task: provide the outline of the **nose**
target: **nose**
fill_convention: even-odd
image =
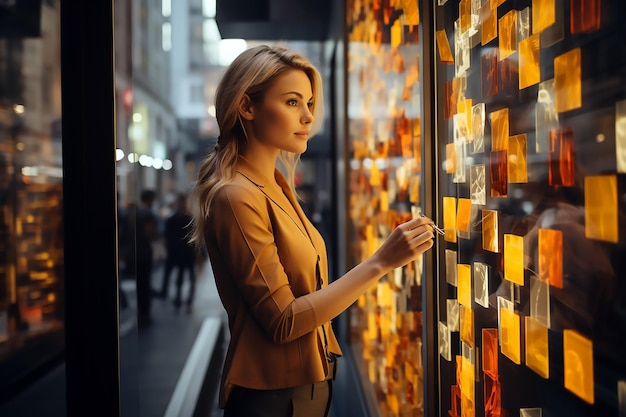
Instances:
[[[304,124],[309,124],[313,123],[314,119],[314,115],[312,113],[310,108],[306,107],[304,111],[301,119]]]

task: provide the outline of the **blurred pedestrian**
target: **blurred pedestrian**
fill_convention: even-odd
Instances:
[[[187,311],[191,311],[195,290],[195,270],[196,252],[194,246],[188,242],[189,237],[190,225],[192,219],[187,209],[187,196],[184,194],[179,194],[176,199],[174,212],[165,220],[164,234],[166,253],[165,266],[161,289],[159,293],[160,298],[167,299],[169,287],[169,283],[170,275],[175,267],[177,270],[176,291],[174,301],[174,305],[177,309],[181,307],[182,303],[182,289],[185,271],[189,279],[189,286],[185,303]]]
[[[151,324],[152,320],[151,315],[151,301],[153,290],[151,283],[153,260],[153,250],[152,245],[158,236],[157,227],[158,220],[152,209],[154,203],[156,199],[156,194],[154,190],[146,189],[140,193],[140,203],[136,210],[135,219],[135,245],[136,277],[137,299],[138,323],[140,327]]]

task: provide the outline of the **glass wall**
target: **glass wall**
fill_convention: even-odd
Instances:
[[[0,392],[9,394],[38,370],[54,361],[59,361],[64,349],[64,262],[62,206],[61,121],[61,87],[59,1],[50,0],[42,2],[10,2],[0,5]]]
[[[395,226],[421,213],[422,161],[421,127],[423,99],[421,95],[422,49],[419,39],[419,12],[417,2],[404,2],[400,5],[377,1],[348,2],[346,14],[348,31],[347,60],[348,107],[347,114],[349,152],[348,191],[350,241],[348,265],[353,266],[372,254]],[[366,392],[381,416],[423,415],[422,300],[422,259],[388,275],[361,297],[350,312],[351,345]]]
[[[626,10],[621,0],[440,0],[435,12],[437,57],[436,76],[438,166],[437,219],[447,234],[439,241],[438,312],[440,413],[454,416],[615,416],[625,414],[626,361],[623,353],[626,340],[626,304],[624,210],[624,126],[626,103],[626,34],[622,20]]]

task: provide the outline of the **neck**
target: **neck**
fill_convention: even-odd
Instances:
[[[277,149],[254,145],[255,142],[249,142],[247,146],[240,151],[241,156],[245,157],[249,162],[251,164],[268,178],[274,178],[274,173],[276,166],[276,162],[279,152]]]

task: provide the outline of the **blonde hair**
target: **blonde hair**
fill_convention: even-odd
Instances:
[[[263,45],[246,50],[237,57],[226,70],[216,90],[215,97],[216,116],[220,134],[217,145],[202,163],[197,179],[191,194],[192,231],[190,241],[199,246],[203,244],[206,220],[209,215],[213,199],[219,190],[233,179],[239,151],[247,139],[239,113],[239,105],[245,94],[254,102],[262,100],[263,96],[277,78],[285,72],[293,69],[302,70],[310,80],[313,93],[313,114],[315,119],[311,129],[311,136],[319,132],[323,118],[324,108],[321,77],[317,69],[305,58],[299,54],[280,47],[272,47]],[[299,154],[280,151],[279,158],[285,169],[288,182],[291,188],[295,190],[294,179],[296,166],[299,160]]]

